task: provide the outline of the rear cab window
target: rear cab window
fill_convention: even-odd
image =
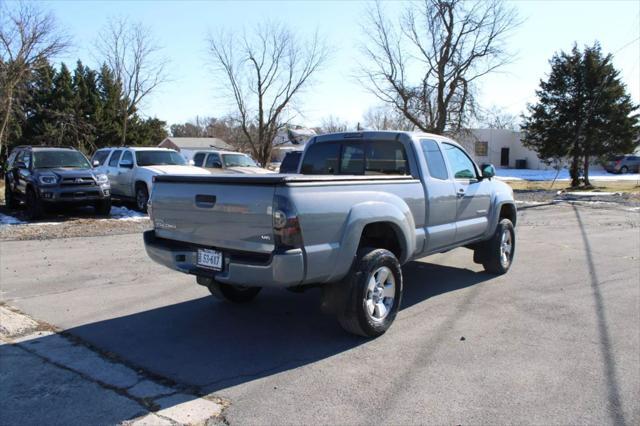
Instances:
[[[398,140],[376,140],[348,141],[331,141],[315,143],[309,147],[303,158],[301,169],[301,174],[344,175],[410,175],[408,160],[404,145]]]

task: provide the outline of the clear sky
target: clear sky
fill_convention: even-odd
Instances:
[[[169,124],[186,121],[197,116],[221,116],[228,112],[230,104],[216,92],[216,85],[210,72],[205,40],[208,32],[220,29],[248,29],[265,20],[280,21],[306,36],[317,29],[327,40],[333,55],[325,69],[316,76],[316,84],[300,96],[300,105],[304,115],[299,124],[318,126],[323,118],[331,114],[354,123],[361,120],[363,112],[378,101],[366,92],[353,77],[356,70],[357,44],[363,38],[360,27],[367,4],[361,1],[238,1],[234,2],[194,1],[43,1],[42,7],[50,9],[73,40],[73,49],[62,58],[71,68],[78,58],[92,67],[97,66],[93,45],[99,31],[111,16],[125,16],[150,27],[170,60],[169,71],[170,81],[151,96],[143,107],[143,114],[166,120]],[[615,53],[614,62],[636,103],[640,102],[640,1],[553,1],[510,1],[525,21],[508,40],[510,49],[517,54],[517,59],[500,73],[487,76],[480,84],[481,94],[479,101],[483,107],[496,106],[514,114],[522,113],[527,102],[533,102],[539,81],[549,70],[548,61],[556,50],[570,50],[575,41],[581,47],[599,40],[605,53]],[[404,7],[401,2],[386,2],[385,7],[391,11]]]

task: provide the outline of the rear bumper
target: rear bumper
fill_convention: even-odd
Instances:
[[[301,250],[291,250],[281,254],[274,254],[270,256],[267,262],[256,262],[236,260],[234,256],[222,250],[224,255],[224,264],[222,272],[197,267],[197,249],[201,246],[157,238],[154,230],[144,232],[145,249],[149,257],[156,262],[177,271],[194,275],[212,278],[221,283],[240,285],[254,287],[288,287],[300,284],[304,277],[304,258]]]

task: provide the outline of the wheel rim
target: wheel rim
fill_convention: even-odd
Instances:
[[[390,314],[395,298],[395,278],[391,270],[388,267],[384,266],[375,270],[370,276],[367,286],[367,290],[365,298],[365,305],[366,311],[371,319],[375,321],[382,321]]]
[[[137,201],[137,203],[138,209],[143,210],[146,204],[146,198],[143,190],[138,190],[136,199]]]
[[[509,229],[504,229],[501,237],[500,250],[500,257],[501,265],[506,269],[510,264],[513,251],[513,242],[512,235]]]

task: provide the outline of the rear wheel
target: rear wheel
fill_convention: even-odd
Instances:
[[[621,174],[625,174],[629,171],[627,166],[623,166],[622,168],[621,166],[620,172]]]
[[[214,281],[207,286],[212,295],[220,299],[223,299],[238,304],[247,303],[253,300],[261,290],[261,287],[249,287],[234,285],[219,283]]]
[[[95,207],[95,211],[97,215],[103,216],[107,216],[110,214],[111,206],[111,199],[109,198],[107,199],[101,200],[96,202]]]
[[[403,290],[402,272],[400,264],[394,254],[385,249],[369,249],[361,250],[351,273],[345,280],[344,284],[349,286],[346,305],[338,314],[338,319],[342,327],[350,333],[367,337],[376,337],[385,333],[394,321],[400,306]]]
[[[149,195],[146,185],[141,184],[136,187],[136,207],[138,211],[145,213],[147,212],[147,207]]]
[[[29,219],[33,220],[40,219],[44,213],[44,209],[41,201],[34,190],[30,188],[27,192],[26,200],[27,214]]]
[[[4,196],[5,194],[5,204],[6,208],[11,209],[15,208],[16,206],[16,201],[14,197],[13,192],[10,187],[7,181],[5,181]]]

